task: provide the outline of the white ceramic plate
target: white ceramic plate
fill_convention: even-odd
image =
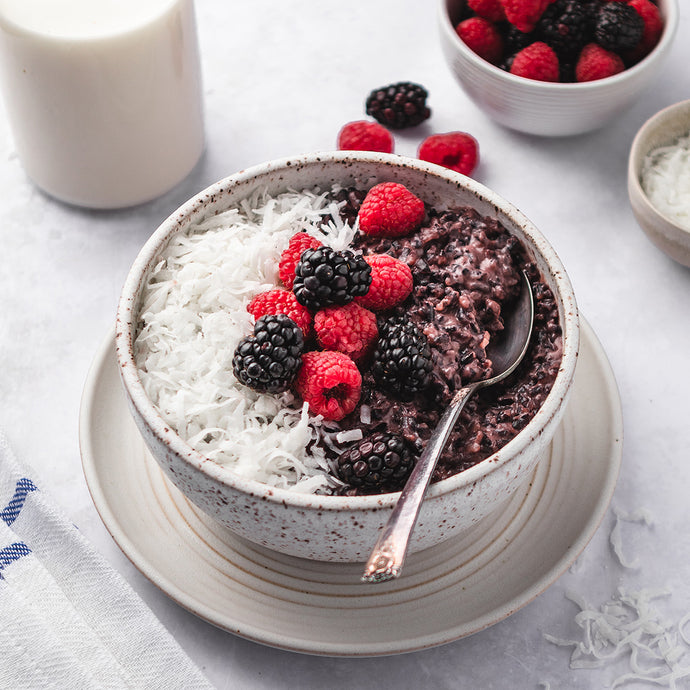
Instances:
[[[558,578],[590,541],[608,506],[619,473],[622,445],[622,421],[619,394],[608,360],[591,328],[583,321],[582,345],[572,394],[565,417],[529,485],[519,491],[500,512],[489,516],[464,534],[408,558],[402,578],[395,582],[373,585],[359,583],[362,566],[304,560],[270,551],[239,538],[198,511],[167,479],[147,451],[127,409],[116,366],[113,335],[108,337],[95,359],[84,390],[80,420],[80,439],[83,468],[96,508],[112,536],[136,567],[180,605],[220,628],[249,639],[280,648],[313,654],[347,656],[371,656],[407,652],[446,643],[476,632],[502,620],[531,601]]]

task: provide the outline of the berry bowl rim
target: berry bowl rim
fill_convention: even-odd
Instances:
[[[566,403],[571,387],[579,352],[580,334],[579,314],[571,282],[559,257],[544,236],[528,218],[512,204],[475,180],[440,166],[395,154],[342,151],[333,151],[283,158],[249,167],[208,186],[183,204],[158,226],[140,250],[125,279],[117,307],[115,330],[116,359],[128,406],[138,426],[142,423],[157,445],[181,459],[194,471],[201,472],[221,490],[225,487],[266,502],[307,511],[376,510],[393,508],[401,492],[359,496],[338,496],[303,493],[244,478],[197,452],[178,435],[162,417],[146,394],[134,359],[133,340],[137,325],[139,296],[149,270],[172,236],[189,225],[228,208],[218,204],[223,198],[233,194],[233,190],[246,190],[245,195],[258,188],[278,187],[278,183],[259,185],[256,181],[269,176],[281,180],[281,171],[293,171],[308,167],[342,166],[342,179],[346,178],[350,169],[360,164],[380,167],[380,174],[390,174],[391,169],[411,170],[422,179],[437,177],[450,188],[464,189],[503,220],[514,224],[528,241],[528,248],[549,272],[557,293],[556,298],[562,305],[561,323],[563,346],[562,360],[553,388],[530,422],[512,439],[495,453],[467,470],[435,483],[429,489],[428,498],[438,497],[472,487],[485,477],[501,470],[512,459],[524,453],[559,416]]]
[[[580,94],[584,91],[605,90],[610,87],[634,79],[669,50],[677,29],[679,18],[678,0],[660,0],[660,7],[664,21],[664,28],[657,44],[647,55],[634,65],[615,75],[597,80],[582,82],[549,82],[524,78],[503,70],[482,58],[469,48],[456,33],[451,14],[451,7],[467,0],[439,0],[439,16],[442,30],[451,42],[467,61],[512,85],[517,89],[537,89],[545,94]]]

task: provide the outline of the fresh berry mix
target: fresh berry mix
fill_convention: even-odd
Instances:
[[[361,306],[377,311],[388,310],[402,303],[411,293],[413,286],[413,280],[411,271],[408,265],[387,254],[374,254],[363,257],[372,268],[372,281],[367,293],[360,297],[356,297],[354,301]]]
[[[290,291],[277,288],[256,295],[247,306],[247,310],[258,320],[263,316],[270,314],[285,314],[301,328],[305,340],[309,338],[311,334],[313,318],[309,310],[298,302],[294,294]]]
[[[295,390],[304,402],[308,403],[310,412],[315,415],[321,415],[328,420],[339,421],[354,411],[360,399],[362,379],[360,372],[353,360],[344,353],[333,351],[307,351],[302,357],[302,365],[294,385]]]
[[[300,367],[304,341],[301,328],[285,314],[271,314],[259,318],[256,322],[253,335],[243,338],[238,345],[233,356],[233,371],[238,380],[248,387],[261,392],[280,392],[286,390],[294,379]]]
[[[501,19],[493,4],[468,0],[461,15],[456,19],[456,32],[468,47],[484,59],[515,75],[531,79],[553,82],[587,81],[618,73],[617,66],[623,63],[623,69],[629,68],[645,57],[657,44],[663,30],[663,21],[657,4],[651,0],[499,0],[506,20]],[[620,59],[606,58],[606,65],[576,70],[584,49],[593,43]],[[591,62],[592,49],[588,48],[589,57],[585,61]],[[615,63],[617,71],[611,71]]]
[[[322,309],[317,312],[314,319],[314,326],[317,342],[323,349],[339,351],[349,356],[356,362],[370,353],[378,338],[378,332],[376,314],[355,302],[343,306],[333,306]]]
[[[371,282],[371,267],[363,258],[348,251],[339,252],[327,247],[319,247],[315,249],[308,249],[303,252],[295,268],[295,278],[293,284],[293,291],[298,302],[308,308],[315,310],[334,304],[342,305],[352,301],[354,297],[366,294]]]
[[[279,276],[283,284],[286,288],[291,289],[293,285],[295,277],[295,269],[300,259],[303,252],[307,249],[314,249],[323,246],[321,242],[311,235],[305,232],[299,232],[292,236],[287,247],[281,254],[279,265]]]
[[[414,451],[404,439],[399,436],[383,432],[377,432],[356,443],[339,455],[336,465],[336,472],[347,488],[343,493],[365,494],[384,493],[401,490],[415,465],[416,455]]]
[[[401,315],[384,320],[380,325],[378,342],[371,368],[372,375],[380,387],[403,399],[410,399],[414,394],[429,388],[433,366],[428,340],[424,332]]]
[[[394,149],[394,142],[390,131],[377,122],[363,121],[354,121],[346,124],[339,133],[337,144],[339,150],[350,150],[369,151],[387,153],[392,153]]]
[[[406,235],[420,226],[424,218],[425,208],[423,201],[416,196],[401,184],[392,182],[379,183],[370,189],[361,205],[358,216],[359,228],[363,233],[373,236],[394,237]]]
[[[420,145],[418,151],[419,159],[437,164],[455,171],[467,176],[471,175],[477,166],[479,159],[479,146],[475,138],[465,132],[449,132],[449,133],[430,135]]]
[[[425,103],[429,93],[420,85],[409,82],[400,82],[373,90],[366,99],[365,105],[366,113],[386,127],[393,129],[401,129],[418,125],[430,117],[431,112]]]

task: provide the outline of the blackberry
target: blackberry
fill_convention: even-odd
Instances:
[[[351,446],[338,457],[336,468],[337,473],[341,480],[359,493],[384,493],[398,490],[403,487],[415,464],[416,458],[409,445],[402,437],[384,432],[377,432]]]
[[[431,352],[426,335],[404,317],[396,316],[379,324],[379,337],[371,369],[373,375],[378,384],[403,398],[408,398],[428,387],[430,383],[432,367]]]
[[[394,129],[400,129],[417,125],[430,117],[431,111],[426,105],[426,100],[428,93],[422,86],[408,82],[400,82],[373,90],[366,99],[366,113],[385,126]]]
[[[538,39],[546,43],[556,52],[560,60],[567,59],[572,60],[581,50],[588,43],[592,40],[596,15],[595,5],[591,2],[582,2],[578,0],[557,0],[547,7],[535,29]]]
[[[317,310],[332,304],[344,305],[352,301],[355,296],[361,296],[367,293],[371,284],[371,267],[361,255],[356,255],[349,251],[338,252],[326,246],[305,250],[296,266],[293,291],[298,302],[309,309]]]
[[[301,365],[301,357],[304,347],[304,341],[301,328],[285,314],[264,315],[256,321],[253,335],[243,338],[238,344],[233,357],[233,370],[236,377],[241,383],[257,391],[274,393],[286,390],[294,379]]]
[[[595,42],[605,49],[614,52],[619,53],[634,49],[642,38],[644,27],[644,20],[633,7],[619,2],[610,2],[602,5],[597,16],[594,34]]]

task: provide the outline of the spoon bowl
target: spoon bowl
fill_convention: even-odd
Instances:
[[[463,408],[474,392],[502,381],[515,371],[528,349],[534,321],[534,298],[528,276],[523,272],[523,284],[518,301],[506,319],[502,338],[498,342],[487,347],[487,358],[491,360],[493,373],[492,377],[467,384],[457,391],[433,432],[404,487],[387,523],[384,527],[367,562],[361,579],[365,582],[372,583],[384,582],[396,578],[400,575],[411,535],[435,468],[452,430]]]

